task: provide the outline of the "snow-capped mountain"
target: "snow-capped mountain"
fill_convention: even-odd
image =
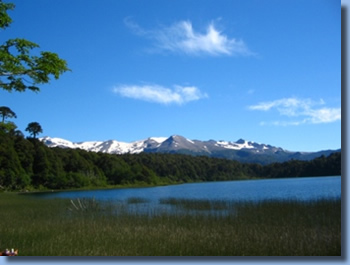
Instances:
[[[100,152],[112,154],[124,154],[126,153],[135,154],[143,152],[152,153],[178,153],[196,155],[201,155],[238,160],[242,162],[254,162],[264,164],[274,162],[282,162],[292,159],[309,160],[322,155],[328,155],[336,151],[330,150],[310,153],[290,152],[282,148],[264,144],[261,144],[241,139],[235,142],[210,140],[206,141],[191,140],[179,135],[175,135],[168,137],[151,137],[143,140],[127,143],[114,140],[102,141],[74,142],[58,138],[45,137],[40,139],[43,143],[49,147],[54,147],[78,149],[95,152]]]
[[[143,152],[146,148],[157,148],[160,144],[168,138],[162,137],[151,137],[145,140],[137,141],[129,143],[116,141],[117,140],[99,141],[76,142],[72,142],[59,138],[44,137],[40,139],[43,143],[49,147],[71,148],[74,149],[82,149],[87,151],[108,153],[112,154],[137,153]]]
[[[79,148],[88,151],[116,154],[150,152],[167,152],[185,150],[201,153],[210,153],[221,149],[240,150],[246,149],[257,152],[263,152],[268,150],[272,151],[283,150],[282,148],[278,148],[263,144],[259,144],[241,139],[236,142],[222,141],[217,141],[211,140],[207,141],[191,140],[179,135],[173,135],[168,138],[164,137],[152,137],[142,140],[129,143],[116,141],[116,140],[100,141],[72,142],[59,138],[43,137],[40,140],[49,147],[53,147],[70,148],[74,149]]]

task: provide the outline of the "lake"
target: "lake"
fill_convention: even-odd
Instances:
[[[317,177],[295,178],[251,180],[192,183],[155,187],[133,188],[123,188],[104,190],[72,191],[55,192],[47,193],[39,193],[34,195],[43,198],[68,198],[72,199],[81,198],[94,198],[97,200],[120,201],[126,201],[131,198],[144,198],[150,203],[158,204],[160,199],[169,198],[192,199],[219,200],[242,201],[282,200],[298,200],[307,201],[327,198],[328,199],[341,198],[341,176],[333,176],[329,177]]]

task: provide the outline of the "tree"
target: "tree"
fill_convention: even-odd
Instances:
[[[42,128],[40,124],[36,122],[31,122],[31,124],[30,122],[25,130],[26,131],[27,131],[34,137],[32,138],[36,138],[36,135],[43,132]]]
[[[11,10],[14,9],[15,5],[11,3],[2,3],[2,1],[0,0],[0,28],[4,28],[3,29],[7,27],[11,24],[12,20],[8,14],[7,15],[7,10]]]
[[[17,118],[16,114],[8,107],[4,106],[1,106],[0,109],[0,115],[2,118],[2,123],[4,123],[5,119],[8,118]]]
[[[14,145],[14,141],[13,137],[8,134],[3,134],[3,132],[0,136],[0,189],[4,188],[7,189],[17,189],[22,188],[28,185],[30,181],[29,175],[25,171],[22,167],[16,150]]]
[[[34,91],[38,91],[41,89],[36,85],[48,83],[53,75],[54,79],[58,79],[62,73],[70,70],[67,66],[66,61],[62,59],[55,53],[42,51],[39,56],[31,55],[30,52],[34,49],[39,47],[39,45],[25,39],[16,38],[5,41],[0,47],[0,88],[9,91],[17,91],[22,92],[28,89]],[[12,20],[7,13],[8,10],[14,10],[15,5],[11,3],[4,3],[0,0],[0,28],[3,29],[7,28],[11,24]]]
[[[17,127],[15,123],[11,122],[4,123],[0,122],[0,131],[7,133],[12,134],[12,135],[16,133],[16,131]]]

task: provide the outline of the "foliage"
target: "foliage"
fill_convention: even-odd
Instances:
[[[36,138],[36,135],[43,132],[43,130],[41,126],[38,122],[31,122],[31,124],[30,122],[25,130],[29,132],[33,137],[34,138]]]
[[[266,165],[241,163],[232,160],[177,154],[146,153],[117,155],[89,152],[78,149],[49,148],[36,138],[24,138],[23,134],[13,131],[0,130],[0,186],[4,189],[14,190],[25,189],[62,189],[92,187],[103,187],[109,185],[161,185],[177,183],[266,178],[300,177],[305,176],[318,176],[341,175],[341,153],[334,153],[327,157],[323,156],[310,161],[301,161],[293,160],[286,162]]]
[[[306,161],[292,160],[282,163],[275,163],[267,165],[263,168],[262,174],[270,178],[292,177],[311,176],[341,175],[341,153],[337,152],[332,154],[327,157],[323,156],[314,159],[310,161]]]
[[[8,118],[16,118],[16,114],[9,107],[3,106],[0,109],[0,115],[2,118],[0,125],[0,188],[5,189],[12,189],[16,190],[33,185],[38,188],[45,187],[60,186],[57,182],[61,175],[61,170],[60,161],[54,161],[56,155],[48,151],[48,149],[35,141],[30,142],[24,139],[23,133],[18,130],[16,125],[12,122],[4,122]],[[57,54],[50,52],[42,51],[39,56],[34,49],[39,48],[39,45],[30,41],[19,38],[6,40],[3,44],[0,44],[0,88],[9,91],[17,91],[21,92],[26,90],[39,91],[38,85],[48,83],[53,76],[57,80],[61,74],[69,70],[66,61],[59,58]],[[7,12],[14,9],[15,5],[11,3],[5,3],[0,0],[0,29],[4,30],[11,25],[12,19]],[[34,138],[43,131],[39,123],[34,122],[29,124],[26,130],[30,132]]]
[[[1,106],[0,109],[0,115],[2,118],[2,123],[4,123],[6,118],[17,118],[16,114],[8,107],[4,106]]]
[[[45,51],[41,51],[39,57],[33,49],[39,48],[39,45],[25,39],[16,38],[14,39],[9,39],[0,45],[0,88],[9,91],[17,91],[22,92],[28,89],[34,91],[40,91],[38,85],[48,83],[53,76],[56,80],[65,72],[70,70],[67,66],[66,61],[62,59],[55,53]],[[15,5],[0,1],[0,28],[5,29],[11,24],[12,20],[6,11],[14,9]]]
[[[9,26],[11,24],[12,20],[11,18],[7,13],[8,10],[13,10],[15,6],[11,3],[3,3],[2,0],[0,0],[0,28],[4,29],[5,28]]]

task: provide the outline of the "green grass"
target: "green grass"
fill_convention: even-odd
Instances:
[[[160,199],[160,203],[162,204],[166,204],[174,206],[177,208],[186,210],[209,211],[209,212],[217,210],[227,210],[232,209],[233,204],[228,201],[222,200],[218,200],[196,199],[191,199],[173,198],[169,197],[171,198],[166,198]]]
[[[140,206],[149,200],[141,198],[133,198],[129,201],[115,203],[81,199],[79,204],[78,200],[73,200],[74,206],[70,200],[62,199],[40,199],[29,196],[6,193],[0,193],[0,250],[11,248],[19,249],[19,255],[26,256],[34,255],[69,256],[75,255],[144,256],[177,256],[181,255],[196,256],[252,256],[281,255],[286,256],[295,255],[299,256],[318,255],[341,255],[341,200],[322,200],[310,202],[287,201],[243,202],[194,200],[167,198],[160,203],[183,209],[170,213],[154,210],[150,215],[130,213],[126,209],[130,206]],[[226,212],[220,215],[214,214],[217,210]]]

